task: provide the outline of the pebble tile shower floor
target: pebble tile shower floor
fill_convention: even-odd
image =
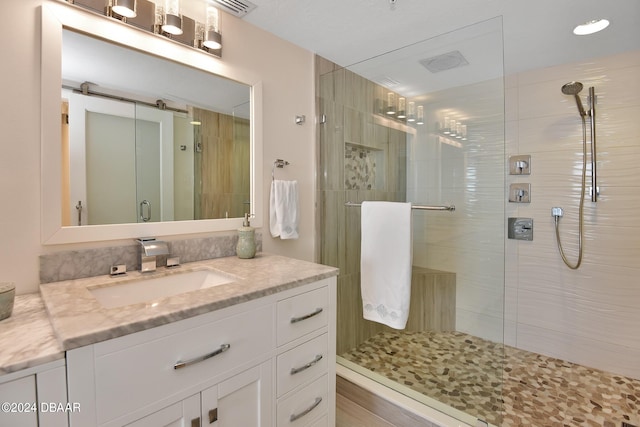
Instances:
[[[640,427],[640,381],[506,346],[459,332],[399,332],[382,332],[341,356],[348,360],[448,405],[499,426],[562,427],[620,427],[623,422]]]

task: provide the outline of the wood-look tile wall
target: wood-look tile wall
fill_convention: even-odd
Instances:
[[[242,217],[245,212],[249,212],[250,207],[247,203],[250,198],[249,170],[250,166],[250,128],[248,120],[205,110],[194,108],[194,119],[201,122],[196,131],[196,138],[201,144],[201,152],[196,152],[195,161],[195,219],[200,219],[234,217]]]
[[[360,284],[360,209],[356,207],[345,207],[345,202],[361,202],[367,200],[404,201],[406,196],[406,147],[407,135],[401,126],[375,114],[376,99],[383,99],[387,93],[386,89],[320,57],[316,57],[317,87],[317,105],[319,114],[326,117],[326,122],[318,127],[318,213],[317,224],[319,232],[318,244],[319,262],[341,268],[338,280],[338,354],[348,350],[375,334],[385,330],[385,326],[362,319]],[[377,164],[376,174],[383,174],[382,185],[372,189],[345,190],[345,148],[348,144],[378,150],[383,158]],[[416,308],[412,327],[425,327],[431,320],[424,318]],[[448,297],[454,301],[448,313],[455,310],[455,275],[452,284]],[[441,327],[455,328],[455,320],[445,321],[439,318],[436,323]],[[415,304],[425,305],[425,298],[415,298]],[[434,297],[433,291],[420,294],[430,299]]]

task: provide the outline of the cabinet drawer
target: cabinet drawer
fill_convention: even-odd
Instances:
[[[325,415],[327,411],[328,387],[327,376],[325,375],[320,378],[298,392],[287,398],[279,402],[277,408],[277,427],[299,427],[312,425],[321,417]]]
[[[328,418],[327,414],[320,419],[311,425],[310,427],[329,427]]]
[[[327,357],[328,341],[327,334],[323,334],[278,356],[277,361],[277,395],[281,396],[306,382],[327,372]]]
[[[98,423],[101,424],[142,408],[228,371],[261,356],[274,347],[273,320],[273,305],[268,305],[196,327],[156,338],[136,345],[96,357],[95,364],[96,408]]]
[[[308,333],[327,325],[328,313],[328,289],[327,286],[277,302],[277,342],[279,346],[302,336]]]

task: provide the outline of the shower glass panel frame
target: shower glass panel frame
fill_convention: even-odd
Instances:
[[[319,126],[318,247],[320,262],[341,268],[338,280],[338,363],[459,420],[474,426],[478,418],[500,426],[504,353],[505,237],[505,132],[502,18],[494,18],[393,51],[344,68],[323,60],[318,77],[318,109],[324,119]],[[456,211],[413,211],[413,258],[412,303],[406,331],[398,331],[363,319],[360,289],[360,208],[344,205],[368,200],[404,201],[420,205],[456,205]],[[426,66],[453,66],[458,51],[465,59],[452,68],[431,73]],[[407,117],[400,119],[388,111],[397,108],[401,97]],[[437,356],[426,351],[435,348]],[[417,118],[421,109],[423,121]]]

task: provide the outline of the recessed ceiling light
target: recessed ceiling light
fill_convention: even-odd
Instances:
[[[598,19],[596,20],[592,20],[580,25],[576,26],[573,31],[574,34],[579,35],[587,35],[595,33],[600,31],[604,29],[609,26],[609,21],[605,19]]]

